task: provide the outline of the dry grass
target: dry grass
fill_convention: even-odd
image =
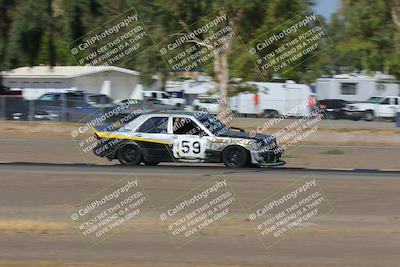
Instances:
[[[158,263],[122,263],[124,262],[119,263],[114,261],[110,262],[71,262],[49,261],[5,261],[0,261],[0,267],[17,267],[24,266],[47,267],[55,267],[53,266],[62,267],[111,267],[109,266],[118,267],[180,267],[243,267],[247,266],[258,267],[295,267],[299,266],[304,267],[321,267],[324,265],[311,265],[289,264],[226,264],[220,263],[198,262],[184,262]]]
[[[333,149],[329,150],[321,152],[321,154],[345,154],[345,152],[341,150],[337,149]]]
[[[42,221],[26,220],[0,220],[0,233],[41,233],[39,234],[47,233],[62,232],[67,230],[71,227],[65,223],[53,222]]]

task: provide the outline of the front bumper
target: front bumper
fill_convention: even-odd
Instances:
[[[251,160],[253,164],[255,164],[263,166],[278,166],[283,165],[286,163],[280,159],[285,151],[281,148],[277,148],[274,150],[259,150],[251,151]]]
[[[345,110],[344,113],[346,117],[353,118],[360,118],[364,117],[364,113],[363,111],[353,110]]]

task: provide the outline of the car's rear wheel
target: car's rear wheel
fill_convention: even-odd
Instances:
[[[264,110],[263,114],[264,118],[274,118],[279,117],[279,112],[275,110]]]
[[[224,149],[222,153],[222,160],[226,167],[236,167],[238,168],[247,166],[249,161],[249,156],[248,152],[245,148],[238,146],[232,146]]]
[[[142,161],[142,153],[139,147],[135,145],[126,145],[124,146],[118,150],[118,159],[122,165],[139,165]]]

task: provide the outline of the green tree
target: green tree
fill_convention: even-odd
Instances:
[[[385,71],[399,76],[399,26],[395,24],[398,19],[399,11],[399,0],[342,0],[342,9],[332,17],[331,29],[335,37],[335,52],[331,57],[333,62],[335,62],[335,67],[339,69],[346,69],[349,71],[357,70],[378,71]]]

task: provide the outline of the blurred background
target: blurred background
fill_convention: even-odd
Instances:
[[[292,106],[310,98],[326,101],[321,108],[340,109],[333,117],[341,117],[345,113],[342,109],[351,102],[365,101],[374,96],[399,96],[400,58],[400,0],[359,0],[309,1],[305,0],[203,1],[189,1],[81,0],[1,0],[0,9],[0,118],[24,120],[58,120],[77,121],[94,112],[130,99],[138,100],[145,110],[176,109],[194,110],[201,108],[214,109],[209,105],[217,103],[215,98],[248,94],[229,101],[233,109],[254,98],[253,94],[262,94],[264,89],[276,86],[284,91],[288,83],[304,84],[309,87],[301,98],[298,93],[288,92],[288,97],[281,97],[280,101],[292,102]],[[157,49],[157,45],[191,25],[222,9],[226,11],[237,34],[233,39],[229,50],[221,54],[226,57],[226,65],[216,70],[216,63],[187,71],[173,70],[165,63]],[[289,68],[279,71],[260,71],[245,47],[253,45],[264,35],[309,8],[313,8],[317,13],[320,26],[324,27],[328,37],[323,50],[311,54]],[[69,50],[72,43],[109,22],[114,17],[124,13],[134,7],[151,37],[144,45],[146,50],[125,61],[106,68],[84,68],[78,64]],[[257,101],[250,101],[251,105],[236,111],[239,115],[273,116],[287,112],[287,108],[272,107],[277,101],[264,104],[262,99],[260,108]],[[385,116],[393,119],[399,104],[397,99],[381,98],[378,102],[386,102],[391,105],[391,115],[373,114],[372,119]],[[263,82],[277,83],[281,85],[259,84]],[[87,76],[93,76],[97,78],[88,81]],[[76,94],[64,94],[73,90]],[[360,118],[369,117],[363,113]]]
[[[277,266],[281,267],[384,266],[399,267],[400,221],[400,81],[400,0],[63,0],[0,0],[0,221],[0,266],[15,266],[164,267],[203,266],[208,267]],[[122,166],[92,153],[98,142],[92,132],[93,122],[116,109],[118,119],[131,118],[148,111],[206,111],[215,115],[228,106],[234,115],[228,125],[249,131],[277,136],[278,145],[288,145],[284,155],[285,167],[228,169],[219,164],[193,163],[163,163],[159,166]],[[260,243],[253,224],[244,211],[234,211],[224,223],[200,232],[201,238],[179,250],[175,248],[159,219],[159,212],[174,199],[190,192],[213,177],[226,177],[244,208],[248,209],[262,200],[276,195],[289,185],[304,178],[316,179],[334,208],[333,212],[299,225],[298,231],[267,251]],[[93,249],[86,249],[68,214],[83,201],[133,174],[137,177],[155,208],[153,212],[134,219],[118,234]],[[186,69],[175,68],[168,62],[172,57],[160,53],[164,44],[223,15],[225,11],[229,19],[219,26],[235,29],[233,37],[224,39],[227,46],[199,67]],[[270,47],[275,51],[313,27],[320,27],[325,35],[311,43],[319,47],[282,67],[261,69],[257,62],[265,53],[251,54],[251,50],[270,36],[286,29],[315,13],[318,19]],[[132,39],[146,33],[135,45],[125,47],[133,56],[104,65],[92,59],[107,45],[118,46],[117,39],[128,31],[122,30],[76,54],[76,45],[117,25],[117,21],[137,13],[140,20],[130,23],[130,29],[137,30]],[[198,36],[204,40],[210,33]],[[187,42],[185,49],[194,43]]]

